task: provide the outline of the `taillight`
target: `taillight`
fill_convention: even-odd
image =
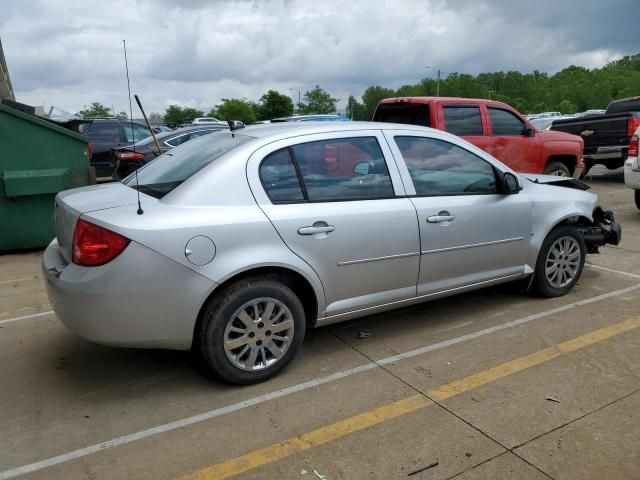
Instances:
[[[639,149],[640,137],[637,135],[632,135],[630,143],[628,148],[628,152],[627,154],[628,158],[637,157],[638,157]]]
[[[117,160],[123,161],[136,161],[145,159],[143,154],[136,152],[125,150],[118,150],[115,154]]]
[[[93,145],[90,143],[88,143],[86,149],[86,155],[89,160],[92,158],[93,152]]]
[[[633,136],[638,128],[640,128],[640,118],[633,117],[628,119],[627,132],[627,137],[629,137]]]
[[[130,242],[130,240],[116,233],[81,219],[78,219],[74,232],[72,248],[72,259],[73,263],[83,266],[97,266],[106,264],[118,256],[126,247]]]

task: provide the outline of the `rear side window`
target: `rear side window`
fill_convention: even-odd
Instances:
[[[376,138],[348,138],[305,143],[291,147],[301,173],[309,201],[330,201],[387,198],[392,197],[394,193],[389,173],[381,150]]]
[[[347,138],[304,143],[272,153],[263,160],[260,167],[260,177],[263,185],[271,200],[275,203],[304,201],[317,202],[376,199],[394,197],[394,192],[388,169],[377,139],[373,137]]]
[[[380,122],[407,124],[423,126],[430,126],[429,106],[425,104],[409,103],[400,103],[396,104],[390,103],[384,103],[379,105],[374,115],[373,121]]]
[[[260,177],[264,187],[269,197],[274,203],[291,202],[299,202],[305,199],[293,161],[291,154],[289,149],[284,149],[275,152],[267,156],[262,162],[260,166]]]
[[[426,137],[398,136],[394,138],[406,164],[413,182],[417,195],[448,195],[487,194],[496,193],[496,186],[495,177],[492,166],[486,161],[472,153],[458,146],[445,141]]]
[[[524,135],[525,131],[525,123],[519,118],[511,112],[501,109],[488,107],[488,108],[492,126],[493,135]]]
[[[446,131],[456,135],[483,135],[483,130],[481,116],[479,107],[468,107],[444,106],[445,128]]]
[[[92,141],[111,142],[117,143],[121,141],[119,123],[115,121],[114,122],[108,121],[94,121],[89,130],[89,136]]]
[[[124,128],[127,139],[127,141],[132,142],[136,142],[149,136],[151,136],[150,130],[145,126],[139,124],[127,122],[123,124],[123,128]]]
[[[187,133],[185,133],[170,140],[166,141],[166,143],[173,147],[175,147],[187,141],[191,138],[191,134]]]

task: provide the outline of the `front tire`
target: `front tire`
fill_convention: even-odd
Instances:
[[[571,172],[567,166],[563,163],[559,161],[552,161],[547,164],[543,174],[549,175],[565,177],[571,177]]]
[[[228,382],[245,385],[262,382],[274,376],[292,359],[301,345],[305,334],[306,322],[304,309],[298,297],[285,284],[263,277],[256,277],[243,280],[232,285],[210,299],[203,309],[200,326],[195,345],[206,368]]]
[[[582,237],[574,227],[566,226],[560,226],[549,233],[542,246],[538,256],[532,286],[534,292],[543,297],[558,297],[566,294],[574,287],[582,272],[586,256],[586,246]]]

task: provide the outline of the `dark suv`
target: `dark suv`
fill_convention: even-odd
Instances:
[[[93,148],[93,154],[91,158],[91,166],[95,167],[96,177],[111,177],[115,164],[111,152],[113,148],[131,144],[151,135],[147,126],[141,123],[125,119],[111,118],[89,118],[79,126],[80,133],[88,136]]]

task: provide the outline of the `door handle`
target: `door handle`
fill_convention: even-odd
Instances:
[[[335,226],[329,225],[325,222],[316,222],[311,226],[306,226],[302,227],[297,230],[298,234],[303,235],[326,234],[335,231]]]
[[[448,211],[441,211],[436,215],[427,217],[426,221],[429,223],[441,223],[450,222],[454,220],[455,216],[451,215]]]

